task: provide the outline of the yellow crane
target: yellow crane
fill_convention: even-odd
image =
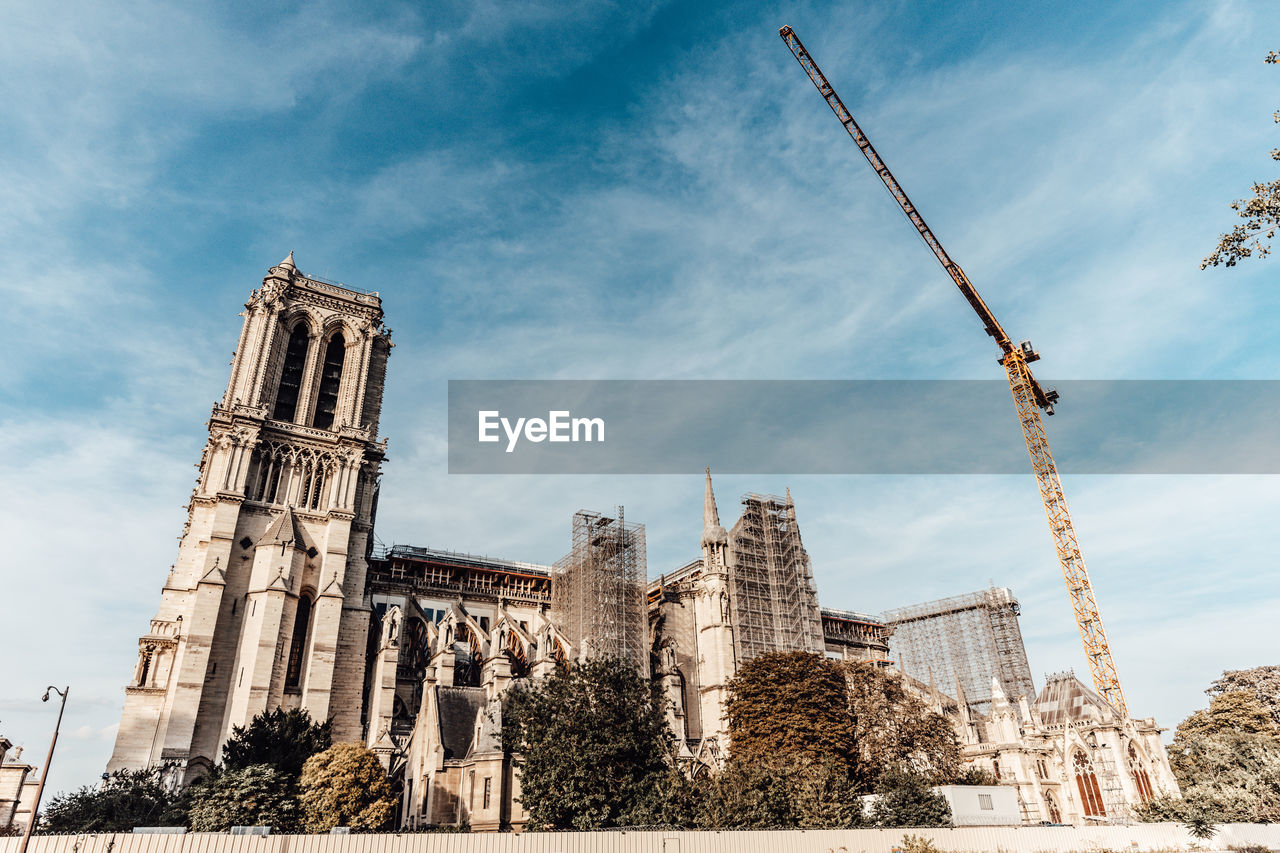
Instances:
[[[1127,707],[1106,637],[1105,631],[1040,415],[1041,408],[1051,416],[1058,392],[1042,387],[1027,366],[1040,358],[1028,340],[1015,345],[958,264],[950,257],[792,29],[784,25],[779,34],[891,194],[981,320],[986,331],[1001,350],[1000,362],[1005,369],[1057,553],[1067,586],[1095,686],[1100,694],[1124,716],[1128,716]]]

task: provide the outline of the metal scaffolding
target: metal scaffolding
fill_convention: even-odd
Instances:
[[[751,493],[742,497],[743,513],[730,535],[731,558],[729,568],[731,588],[731,619],[739,662],[766,652],[801,650],[822,653],[824,649],[821,617],[809,557],[802,543],[791,498]]]
[[[1019,603],[1009,588],[993,588],[889,611],[884,614],[884,620],[893,628],[890,643],[893,656],[903,671],[921,682],[932,683],[945,692],[953,689],[957,681],[963,687],[969,708],[984,715],[990,710],[992,678],[997,679],[1010,700],[1016,702],[1020,695],[1034,701],[1035,691],[1018,621]]]
[[[634,661],[641,674],[647,677],[649,669],[648,632],[645,597],[647,574],[644,525],[626,523],[622,507],[618,507],[616,519],[582,509],[575,513],[572,522],[572,550],[554,565],[552,584],[552,614],[561,632],[572,645],[577,659],[615,657]]]

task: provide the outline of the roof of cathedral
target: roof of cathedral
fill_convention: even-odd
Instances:
[[[1116,718],[1120,715],[1108,702],[1088,687],[1072,671],[1051,675],[1034,704],[1045,725],[1060,725],[1068,722],[1099,721],[1109,718]]]
[[[444,686],[436,686],[438,715],[440,730],[440,741],[444,748],[446,759],[460,759],[465,757],[471,750],[476,731],[477,716],[486,703],[486,694],[484,688]]]

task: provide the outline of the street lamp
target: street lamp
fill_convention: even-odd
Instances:
[[[28,844],[38,815],[38,809],[49,768],[54,753],[67,698],[69,693],[69,685],[63,691],[49,685],[42,697],[42,702],[48,702],[50,697],[50,691],[58,694],[61,698],[61,706],[46,760],[42,769],[41,776],[36,792],[35,799],[25,829],[19,853],[27,853]]]

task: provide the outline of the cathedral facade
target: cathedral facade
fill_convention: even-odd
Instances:
[[[391,343],[378,297],[300,274],[291,255],[272,269],[245,305],[243,326],[225,394],[214,406],[177,558],[162,588],[159,610],[139,640],[137,662],[125,691],[125,706],[108,770],[168,764],[186,782],[210,769],[232,729],[275,707],[306,709],[315,719],[333,718],[335,740],[359,740],[363,737],[362,698],[370,615],[365,599],[366,563],[385,444],[377,435],[386,365]]]

